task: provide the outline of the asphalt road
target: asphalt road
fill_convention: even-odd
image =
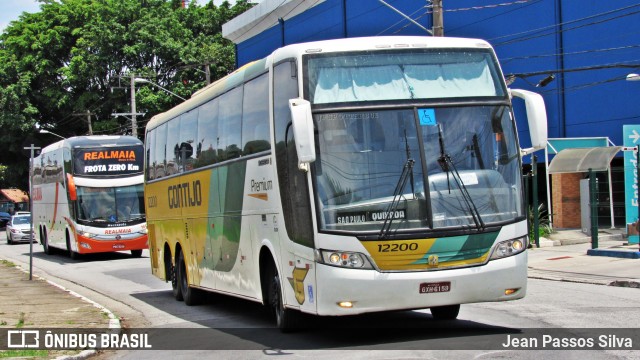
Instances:
[[[281,334],[273,326],[273,321],[259,304],[220,295],[212,295],[204,305],[188,307],[172,298],[170,286],[151,275],[148,254],[144,252],[142,258],[132,258],[128,252],[87,256],[74,261],[65,254],[46,255],[39,244],[33,244],[33,266],[34,272],[98,302],[120,317],[126,327],[160,329],[185,328],[198,329],[191,343],[171,344],[175,332],[165,330],[168,347],[202,349],[190,351],[120,351],[101,354],[100,358],[139,359],[209,357],[214,354],[217,359],[243,359],[264,358],[276,355],[301,357],[314,359],[340,357],[346,349],[351,359],[404,358],[514,358],[518,359],[561,358],[599,359],[622,358],[640,359],[640,352],[636,350],[534,351],[499,349],[499,344],[507,341],[506,333],[519,332],[527,335],[532,328],[553,333],[564,330],[572,334],[578,329],[606,329],[591,332],[608,334],[618,328],[640,328],[639,289],[530,279],[527,298],[512,302],[463,305],[458,321],[435,322],[428,311],[409,311],[344,318],[307,318],[307,329],[295,334]],[[3,231],[0,237],[0,256],[29,269],[29,244],[7,245]]]

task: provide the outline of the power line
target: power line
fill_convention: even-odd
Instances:
[[[503,64],[510,61],[517,60],[525,60],[538,58],[555,57],[559,56],[578,55],[593,53],[597,53],[613,51],[624,50],[636,48],[640,48],[640,44],[636,45],[632,45],[600,49],[594,49],[562,53],[546,54],[533,55],[519,56],[507,58],[501,58],[500,61]]]
[[[510,40],[505,41],[501,43],[493,43],[494,47],[504,45],[525,41],[545,36],[548,36],[585,27],[599,24],[619,19],[628,16],[640,13],[640,11],[636,11],[616,16],[612,18],[600,20],[585,24],[580,25],[573,27],[540,34],[534,34],[555,29],[559,27],[580,22],[602,16],[610,15],[617,12],[640,6],[640,4],[635,5],[629,6],[581,18],[536,29],[526,31],[519,33],[502,36],[490,39],[488,41],[492,42],[498,39],[506,38],[519,35],[532,34],[529,36],[524,36]]]

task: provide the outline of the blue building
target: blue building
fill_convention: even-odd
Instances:
[[[608,137],[613,144],[623,145],[623,125],[640,124],[640,82],[625,81],[627,74],[640,72],[640,2],[629,0],[602,1],[597,0],[444,0],[444,36],[480,38],[489,41],[496,51],[506,78],[514,81],[511,87],[531,90],[543,94],[547,107],[549,138]],[[224,25],[222,35],[236,44],[237,66],[264,57],[275,49],[288,44],[336,38],[371,36],[410,35],[431,36],[424,30],[433,28],[432,7],[429,1],[417,0],[264,0],[255,7]],[[529,146],[527,123],[519,119],[521,146]],[[392,7],[414,20],[419,26],[395,11]],[[612,164],[622,166],[621,154]]]

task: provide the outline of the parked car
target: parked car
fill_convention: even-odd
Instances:
[[[0,212],[0,227],[5,227],[8,222],[10,221],[11,217],[11,216],[9,213],[5,212]]]
[[[31,218],[31,213],[23,213],[12,216],[6,227],[7,243],[12,244],[15,242],[28,242],[36,237],[32,232],[30,236]]]

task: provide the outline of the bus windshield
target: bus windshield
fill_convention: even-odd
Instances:
[[[78,221],[87,224],[89,223],[94,226],[108,226],[109,224],[136,223],[145,222],[145,217],[144,196],[142,183],[137,185],[118,187],[77,187],[77,207]]]
[[[489,106],[452,106],[320,113],[314,115],[318,131],[318,157],[314,164],[314,179],[321,230],[366,231],[379,231],[391,221],[395,230],[422,228],[438,229],[468,227],[480,228],[488,224],[514,220],[523,216],[524,210],[519,195],[522,188],[515,130],[509,107],[504,105]]]
[[[336,56],[325,54],[305,57],[307,77],[307,87],[305,91],[312,104],[348,103],[353,102],[473,97],[505,97],[506,92],[494,57],[489,49],[441,49],[435,50],[417,49],[412,51],[389,51],[361,52]]]

